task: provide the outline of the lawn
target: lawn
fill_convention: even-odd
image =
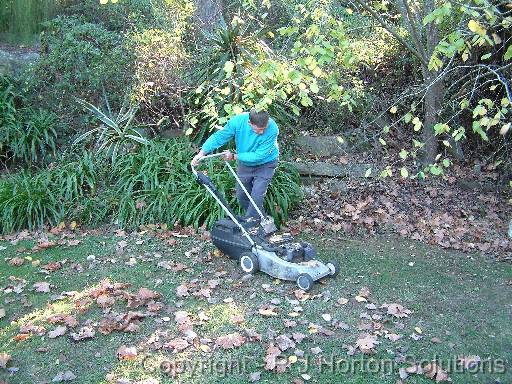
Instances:
[[[83,383],[168,383],[241,382],[396,383],[402,374],[404,383],[432,383],[448,376],[453,383],[510,383],[512,378],[509,365],[512,358],[512,266],[475,254],[464,254],[394,237],[344,238],[334,234],[307,235],[325,259],[337,259],[343,268],[337,277],[323,281],[306,294],[292,283],[277,281],[266,275],[244,276],[235,262],[216,252],[205,236],[184,230],[150,229],[130,234],[109,232],[79,233],[66,231],[50,236],[47,243],[33,250],[39,240],[33,236],[17,241],[0,241],[4,317],[0,318],[0,364],[0,379],[9,384],[62,382]],[[417,374],[411,372],[417,362],[427,371]],[[441,370],[426,365],[434,359]]]

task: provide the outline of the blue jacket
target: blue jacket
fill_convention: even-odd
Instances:
[[[269,123],[263,134],[259,135],[254,132],[249,124],[249,113],[242,113],[230,119],[224,127],[209,137],[202,146],[202,150],[207,154],[214,151],[228,142],[233,136],[235,139],[235,143],[237,151],[237,158],[243,165],[250,166],[255,166],[267,163],[276,160],[279,155],[279,150],[277,142],[279,131],[277,125],[273,119],[269,119]]]

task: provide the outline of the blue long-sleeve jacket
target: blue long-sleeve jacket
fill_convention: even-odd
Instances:
[[[237,158],[243,165],[250,166],[255,166],[267,163],[276,160],[279,155],[279,150],[277,142],[279,131],[277,125],[273,119],[269,119],[269,125],[260,136],[254,132],[249,124],[249,113],[242,113],[230,119],[224,127],[209,137],[202,146],[202,150],[206,153],[210,153],[227,143],[230,139],[234,137],[237,151]]]

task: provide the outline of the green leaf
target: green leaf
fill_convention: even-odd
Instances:
[[[365,174],[365,178],[367,178],[371,175],[372,171],[372,168],[370,168],[366,170]]]
[[[446,159],[443,159],[442,163],[445,168],[449,167],[450,163],[450,160],[445,158]]]
[[[399,154],[400,158],[405,159],[403,160],[407,159],[409,152],[404,149],[402,149]]]
[[[384,139],[380,138],[379,137],[379,141],[381,145],[386,146],[387,145]]]
[[[512,57],[512,44],[510,44],[508,48],[507,49],[507,50],[504,55],[504,60],[510,60]]]
[[[226,73],[227,77],[231,76],[231,74],[235,66],[234,63],[228,60],[229,61],[226,61],[223,68]]]
[[[407,169],[404,167],[402,167],[400,171],[402,178],[408,178],[409,174]]]
[[[409,123],[412,120],[413,116],[411,113],[407,113],[404,117],[404,119],[405,123]]]
[[[487,53],[487,54],[481,56],[481,60],[485,60],[489,59],[492,55],[491,53]]]

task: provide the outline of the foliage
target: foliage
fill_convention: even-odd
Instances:
[[[0,156],[4,156],[12,138],[12,132],[15,127],[17,119],[17,100],[19,97],[12,79],[2,75],[0,78]]]
[[[137,111],[137,105],[128,105],[125,101],[117,114],[113,114],[109,103],[105,93],[105,99],[106,111],[103,111],[86,101],[77,99],[77,102],[85,109],[93,114],[102,123],[97,127],[92,129],[84,133],[75,139],[74,144],[82,142],[90,136],[95,134],[99,134],[96,141],[97,149],[97,153],[104,152],[111,157],[112,163],[114,162],[119,153],[123,153],[128,150],[132,150],[139,144],[147,144],[148,142],[143,136],[139,127],[132,125]]]
[[[46,223],[53,225],[58,223],[63,216],[63,208],[52,184],[51,171],[44,171],[34,174],[24,171],[4,179],[0,179],[0,230],[5,233],[26,228],[31,230],[37,227],[41,227]]]
[[[190,105],[195,109],[187,116],[190,127],[186,133],[193,133],[195,127],[201,127],[195,136],[199,140],[203,138],[205,132],[224,125],[229,118],[251,108],[267,109],[278,122],[292,124],[294,115],[300,115],[301,108],[312,107],[314,98],[319,97],[338,102],[350,108],[352,98],[341,82],[336,69],[340,66],[353,65],[354,57],[350,54],[341,21],[328,14],[327,9],[317,8],[311,11],[302,5],[297,7],[293,26],[279,28],[279,37],[266,28],[262,22],[252,20],[247,10],[234,17],[231,22],[209,39],[208,43],[211,48],[203,53],[203,60],[199,66],[194,79],[199,85],[190,98]],[[283,41],[293,42],[280,47],[279,51],[272,48],[272,42]]]
[[[44,158],[49,155],[55,155],[57,134],[55,129],[57,125],[57,116],[52,112],[44,110],[35,110],[27,108],[20,111],[22,115],[23,121],[17,120],[13,127],[15,127],[9,138],[9,147],[15,158],[21,159],[30,165]]]
[[[85,22],[79,17],[66,17],[60,16],[46,23],[41,36],[41,57],[27,80],[28,86],[32,93],[40,93],[37,101],[43,105],[49,105],[68,122],[76,118],[78,111],[72,97],[94,100],[99,99],[104,87],[111,96],[113,104],[120,103],[128,88],[130,89],[133,55],[125,46],[122,35],[107,30],[102,25]]]
[[[209,227],[217,220],[224,216],[223,210],[195,179],[189,167],[190,159],[194,156],[189,142],[177,140],[163,142],[153,142],[136,153],[120,157],[115,165],[113,175],[116,193],[119,198],[119,204],[117,220],[120,226],[135,226],[145,223],[164,223],[172,224],[176,221],[184,225],[193,225],[197,227],[203,224]],[[286,218],[291,207],[299,201],[301,197],[297,174],[284,167],[279,167],[267,194],[266,206],[277,222],[282,222]],[[231,206],[237,207],[234,178],[221,162],[211,162],[206,165],[206,171],[219,191],[224,195]]]

